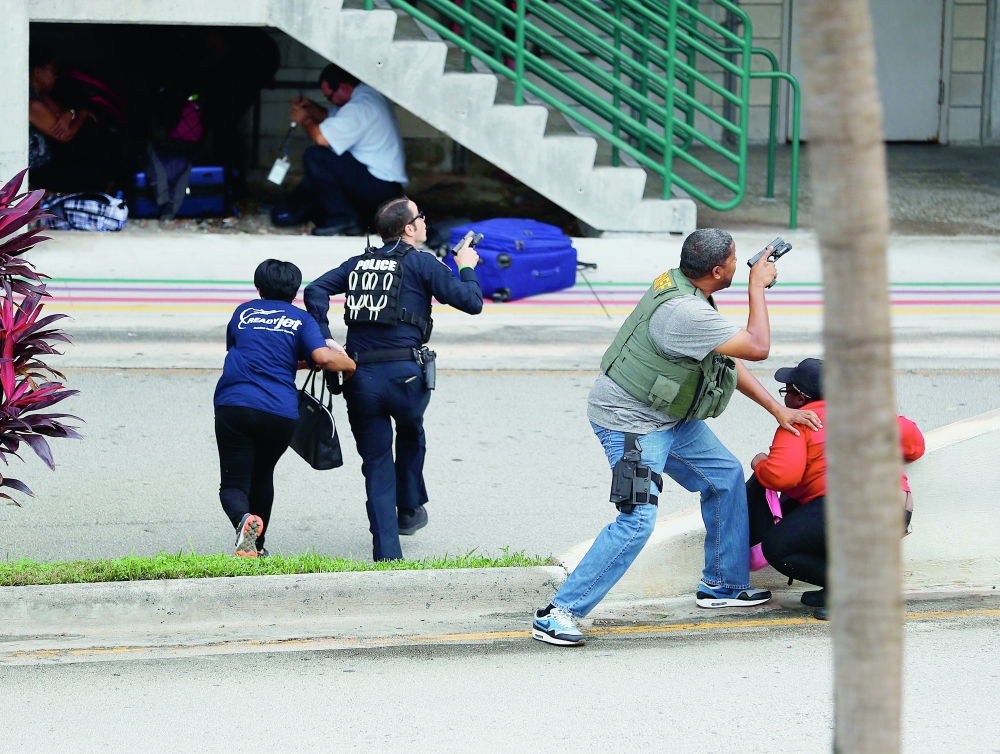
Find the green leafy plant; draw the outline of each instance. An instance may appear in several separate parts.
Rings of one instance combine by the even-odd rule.
[[[77,417],[56,413],[38,413],[78,392],[64,388],[64,376],[40,360],[44,355],[59,355],[53,343],[71,343],[66,334],[51,326],[67,315],[59,314],[41,316],[47,294],[45,279],[23,255],[38,243],[50,239],[39,234],[42,229],[29,226],[48,216],[40,206],[44,190],[17,194],[27,171],[23,171],[0,189],[0,387],[3,391],[0,406],[0,458],[6,466],[10,455],[19,458],[18,451],[22,443],[27,445],[53,470],[55,465],[47,437],[81,438],[75,429],[62,421],[66,419],[78,421]],[[0,475],[0,487],[32,495],[30,488],[20,480]],[[0,497],[20,504],[6,492],[0,492]]]

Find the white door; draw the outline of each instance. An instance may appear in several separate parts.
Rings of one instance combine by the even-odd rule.
[[[942,44],[944,0],[870,0],[877,62],[877,76],[882,102],[885,139],[889,141],[936,141],[939,137]],[[802,82],[802,65],[799,53],[798,1],[791,0],[791,59],[790,72]],[[803,112],[801,138],[809,138]],[[791,134],[791,120],[787,126]]]

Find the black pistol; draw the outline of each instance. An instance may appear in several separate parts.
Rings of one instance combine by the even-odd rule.
[[[748,267],[752,268],[767,251],[771,249],[768,259],[772,263],[777,261],[781,257],[791,251],[793,247],[779,236],[766,247],[751,258],[748,262]],[[766,288],[770,288],[775,284],[776,280],[773,280]]]
[[[450,251],[451,254],[455,255],[467,239],[469,239],[470,248],[475,248],[484,238],[483,234],[476,233],[470,230],[465,235]]]

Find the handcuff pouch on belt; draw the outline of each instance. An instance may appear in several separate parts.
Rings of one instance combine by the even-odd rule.
[[[637,445],[638,434],[625,433],[625,441],[624,454],[613,467],[610,500],[623,513],[628,514],[632,513],[636,505],[658,505],[658,489],[662,483],[662,477],[641,462],[641,452]],[[651,483],[656,483],[655,489]]]

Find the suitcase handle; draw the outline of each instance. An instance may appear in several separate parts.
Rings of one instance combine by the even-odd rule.
[[[537,278],[554,276],[560,273],[560,267],[556,267],[548,270],[533,270],[533,276]]]

